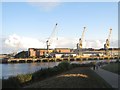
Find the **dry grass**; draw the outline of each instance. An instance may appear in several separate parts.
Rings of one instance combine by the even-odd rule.
[[[78,67],[80,68],[76,68],[61,74],[47,79],[42,81],[38,82],[26,87],[27,88],[111,88],[111,86],[107,84],[104,80],[93,71],[87,67]],[[87,77],[82,77],[82,76],[86,76]],[[67,77],[64,76],[67,75]]]

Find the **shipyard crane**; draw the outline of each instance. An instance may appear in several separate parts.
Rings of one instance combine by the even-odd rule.
[[[84,36],[84,32],[85,34],[86,27],[84,27],[84,30],[83,30],[81,38],[79,40],[79,46],[82,50],[82,43]]]
[[[87,27],[84,27],[81,38],[79,39],[79,43],[77,45],[79,51],[79,55],[82,55],[82,51],[83,41],[84,35],[86,28]]]
[[[56,23],[54,28],[50,36],[46,42],[47,46],[47,52],[49,56],[49,49],[51,45],[53,38],[55,38],[56,29],[57,27],[57,23]]]
[[[112,29],[110,29],[108,37],[106,40],[106,44],[105,42],[104,46],[106,53],[107,56],[109,52],[108,51],[108,50],[110,46],[110,40]]]

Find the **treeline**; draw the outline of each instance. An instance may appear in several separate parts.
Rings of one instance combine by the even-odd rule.
[[[28,55],[28,51],[23,51],[19,52],[19,53],[15,55],[15,58],[28,58],[29,56]]]

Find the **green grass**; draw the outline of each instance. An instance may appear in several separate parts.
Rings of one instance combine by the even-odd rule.
[[[120,63],[109,63],[109,64],[103,67],[102,68],[102,69],[115,73],[120,75]]]

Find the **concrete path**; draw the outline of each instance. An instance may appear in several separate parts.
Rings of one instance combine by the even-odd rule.
[[[118,84],[120,83],[118,82],[120,79],[120,75],[110,72],[100,68],[96,69],[98,70],[93,70],[100,76],[108,83],[114,88],[119,88],[119,90],[120,90],[120,86]]]

